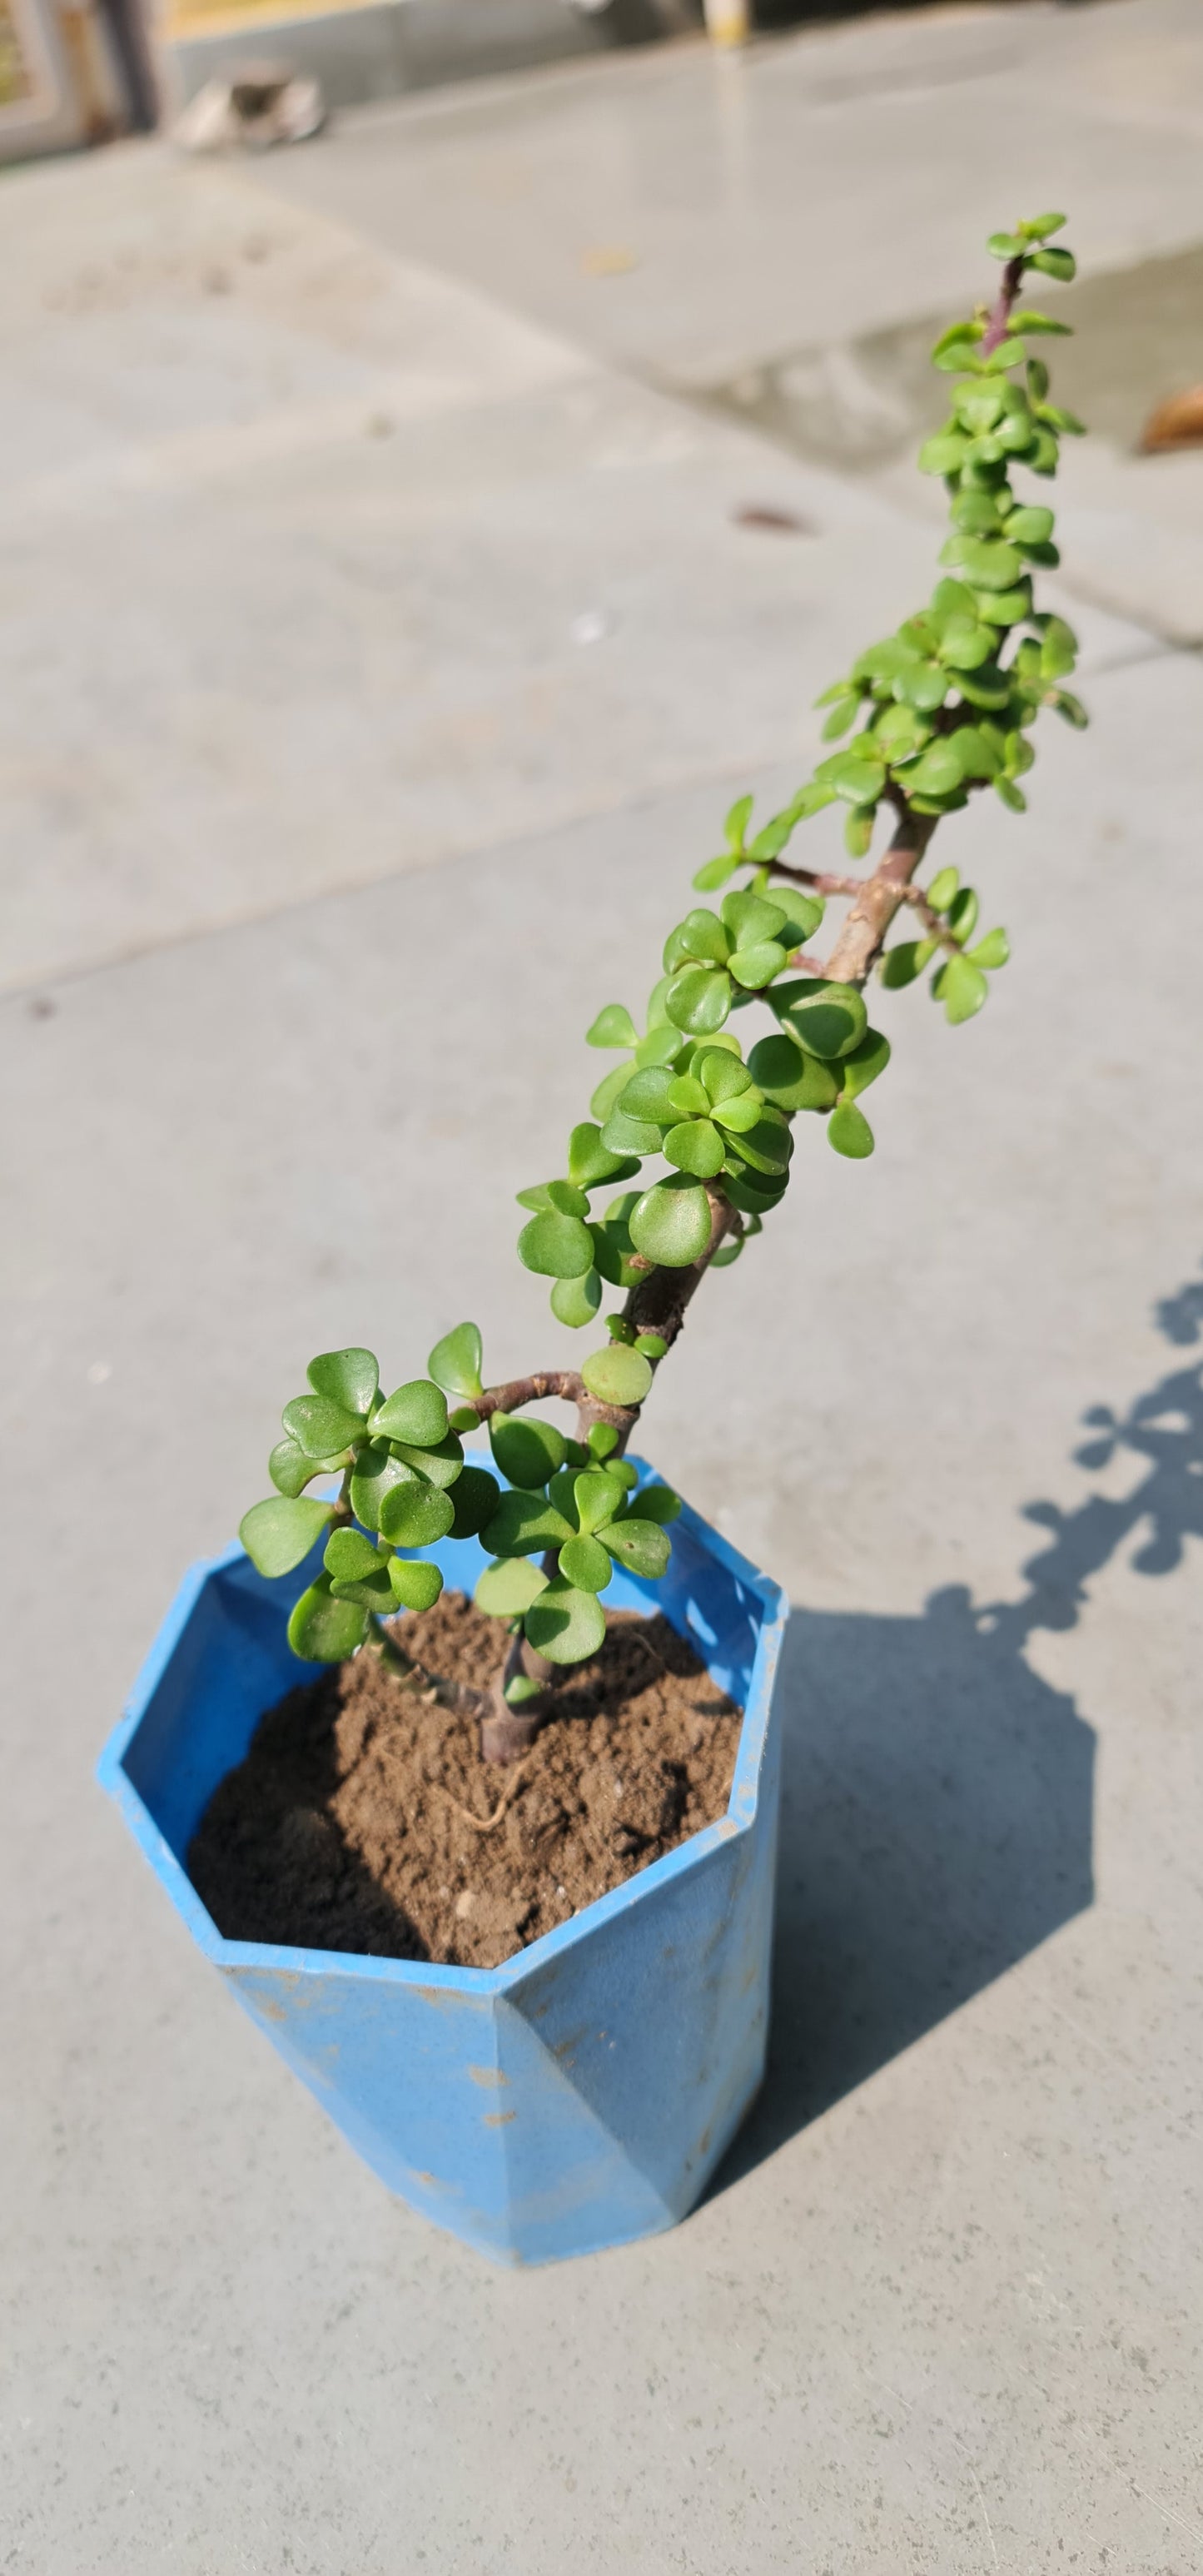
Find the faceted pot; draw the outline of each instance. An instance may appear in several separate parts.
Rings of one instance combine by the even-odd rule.
[[[695,2204],[758,2091],[765,2060],[780,1770],[775,1684],[787,1606],[781,1592],[684,1505],[665,1578],[653,1585],[616,1571],[606,1606],[664,1613],[745,1713],[727,1814],[495,1969],[464,1968],[223,1939],[188,1879],[185,1854],[217,1783],[244,1758],[261,1714],[320,1666],[298,1664],[285,1641],[287,1611],[321,1559],[276,1582],[260,1577],[238,1544],[186,1575],[98,1770],[198,1947],[383,2183],[436,2223],[505,2265],[547,2262],[620,2244],[670,2227]],[[477,1541],[446,1541],[434,1550],[447,1583],[471,1591],[485,1558]]]

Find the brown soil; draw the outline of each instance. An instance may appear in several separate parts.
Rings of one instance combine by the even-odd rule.
[[[462,1965],[493,1967],[722,1815],[728,1798],[742,1718],[666,1620],[611,1613],[604,1647],[561,1685],[556,1710],[520,1765],[486,1769],[479,1760],[474,1723],[422,1698],[363,1656],[290,1693],[261,1719],[246,1760],[218,1786],[190,1846],[187,1865],[198,1892],[225,1937]],[[461,1594],[450,1592],[427,1615],[405,1618],[405,1646],[433,1671],[480,1687],[492,1684],[498,1665],[498,1629]]]

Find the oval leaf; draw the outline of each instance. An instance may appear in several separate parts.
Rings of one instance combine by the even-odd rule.
[[[551,1310],[558,1320],[570,1328],[579,1329],[592,1321],[600,1306],[602,1291],[602,1283],[596,1268],[592,1268],[582,1277],[569,1280],[555,1280],[550,1293]]]
[[[685,1268],[700,1258],[710,1242],[711,1212],[704,1187],[682,1175],[654,1185],[639,1198],[630,1216],[631,1239],[636,1249],[647,1259],[664,1267]]]
[[[390,1561],[388,1569],[392,1594],[398,1605],[413,1612],[423,1612],[431,1608],[443,1590],[443,1576],[437,1565],[427,1560],[406,1560],[395,1557]]]
[[[729,1015],[731,1003],[731,981],[725,970],[701,966],[687,966],[671,979],[666,997],[668,1017],[676,1027],[690,1035],[709,1035],[721,1028]]]
[[[837,1061],[861,1042],[867,1027],[867,1010],[861,993],[853,987],[821,979],[810,979],[777,987],[772,997],[773,1007],[807,1051],[827,1061]]]
[[[584,1362],[581,1373],[586,1388],[598,1402],[623,1407],[635,1407],[641,1405],[652,1385],[652,1370],[648,1360],[636,1350],[619,1342],[593,1354]]]
[[[559,1576],[546,1584],[525,1614],[524,1629],[531,1646],[553,1663],[566,1664],[580,1662],[598,1651],[606,1636],[605,1615],[594,1592],[579,1589]]]
[[[385,1441],[372,1441],[360,1450],[349,1488],[350,1501],[357,1520],[365,1529],[376,1530],[379,1526],[379,1509],[383,1497],[392,1487],[416,1481],[416,1471],[395,1455]]]
[[[450,1533],[454,1525],[455,1509],[449,1493],[421,1480],[395,1485],[382,1499],[379,1512],[380,1534],[391,1543],[408,1548],[429,1546]]]
[[[311,1498],[289,1498],[279,1495],[255,1505],[243,1517],[239,1531],[240,1542],[259,1573],[271,1579],[282,1577],[303,1562],[333,1517],[333,1505]]]
[[[569,1540],[560,1550],[558,1560],[559,1574],[573,1587],[596,1595],[605,1589],[612,1577],[613,1567],[607,1551],[595,1537],[584,1535]]]
[[[366,1349],[352,1347],[322,1354],[310,1362],[307,1372],[309,1383],[316,1393],[326,1397],[353,1414],[366,1416],[375,1398],[379,1382],[378,1364],[374,1355]]]
[[[450,1535],[457,1540],[478,1536],[496,1508],[500,1490],[496,1480],[488,1470],[476,1465],[466,1465],[450,1492],[454,1516]]]
[[[602,1007],[586,1034],[586,1043],[594,1047],[610,1049],[631,1049],[637,1044],[637,1032],[629,1013],[622,1004],[613,1003]]]
[[[332,1456],[365,1436],[363,1419],[325,1396],[315,1393],[295,1399],[284,1408],[282,1420],[284,1430],[308,1456],[319,1460]]]
[[[606,1528],[602,1535],[603,1544],[627,1570],[644,1580],[658,1580],[669,1562],[671,1546],[666,1529],[657,1521],[634,1516],[617,1521]]]
[[[297,1601],[288,1622],[287,1637],[292,1651],[302,1659],[330,1663],[341,1662],[356,1652],[367,1632],[369,1613],[362,1605],[334,1599],[329,1575],[323,1572]]]
[[[268,1461],[271,1480],[281,1494],[291,1497],[299,1496],[306,1484],[320,1471],[320,1463],[308,1457],[296,1441],[286,1438],[273,1447]]]
[[[464,1321],[437,1343],[428,1360],[429,1377],[446,1393],[472,1398],[482,1392],[482,1340],[479,1328],[473,1323]]]
[[[837,1077],[821,1059],[803,1051],[791,1035],[783,1033],[758,1040],[749,1057],[749,1073],[766,1099],[783,1111],[826,1110],[834,1104],[838,1089]]]
[[[332,1532],[324,1552],[324,1564],[333,1581],[339,1583],[361,1580],[385,1572],[385,1565],[372,1541],[361,1531],[342,1526]]]
[[[522,1230],[518,1240],[519,1257],[527,1268],[536,1273],[558,1279],[581,1278],[593,1265],[593,1242],[587,1226],[579,1217],[552,1209],[532,1218]]]
[[[496,1508],[483,1530],[483,1544],[496,1558],[526,1555],[557,1546],[574,1534],[573,1524],[540,1493],[518,1490],[501,1494]]]
[[[535,1416],[511,1416],[495,1411],[488,1424],[492,1454],[501,1472],[511,1484],[530,1491],[542,1487],[564,1463],[567,1452],[565,1439],[555,1426]]]
[[[833,1148],[846,1157],[853,1159],[864,1159],[873,1153],[875,1140],[867,1120],[853,1101],[841,1101],[832,1113],[827,1126],[828,1139]]]
[[[439,1388],[430,1381],[419,1379],[405,1384],[394,1392],[373,1419],[372,1428],[374,1438],[383,1436],[419,1449],[435,1449],[446,1439],[448,1426],[446,1399]]]
[[[529,1558],[516,1557],[497,1561],[485,1567],[477,1582],[473,1596],[476,1607],[489,1616],[511,1619],[525,1612],[547,1585],[548,1578]]]
[[[700,1179],[712,1178],[721,1170],[725,1152],[724,1142],[710,1119],[694,1117],[673,1126],[664,1139],[663,1150],[666,1159],[678,1168]]]

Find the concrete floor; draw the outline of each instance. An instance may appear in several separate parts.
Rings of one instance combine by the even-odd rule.
[[[458,1314],[480,1314],[493,1370],[557,1359],[572,1346],[512,1257],[513,1188],[552,1165],[577,1037],[599,999],[638,989],[730,794],[783,791],[813,754],[813,691],[930,585],[932,528],[878,466],[854,476],[756,435],[711,388],[831,333],[897,332],[977,283],[976,236],[1017,209],[1008,115],[1033,59],[1061,66],[1021,193],[1074,201],[1089,283],[1203,243],[1196,168],[1203,43],[1173,0],[948,13],[779,40],[745,67],[776,128],[773,207],[728,273],[699,212],[716,70],[696,48],[364,118],[287,162],[198,171],[149,146],[20,175],[0,193],[0,309],[9,368],[0,757],[14,821],[1,915],[8,1450],[40,1489],[53,1469],[64,1536],[10,1504],[4,1546],[20,1686],[7,1694],[3,1859],[0,2566],[39,2576],[407,2576],[413,2570],[672,2576],[1046,2575],[1188,2576],[1203,2563],[1200,2457],[1198,1540],[1203,1534],[1203,1294],[1196,983],[1203,678],[1148,544],[1144,596],[1102,606],[1066,532],[1065,604],[1082,628],[1093,732],[1043,742],[1028,822],[976,811],[955,847],[1016,949],[983,1020],[951,1033],[920,994],[881,999],[896,1049],[869,1166],[811,1153],[767,1239],[711,1289],[658,1392],[646,1443],[668,1476],[791,1589],[787,1797],[773,2074],[706,2206],[670,2237],[572,2268],[498,2276],[388,2200],[207,1976],[90,1781],[94,1756],[183,1564],[222,1542],[261,1480],[274,1413],[310,1349],[363,1337],[400,1378]],[[633,271],[586,277],[580,253],[634,234],[620,180],[658,170],[672,218]],[[464,212],[476,169],[509,167],[526,216]],[[740,524],[749,502],[800,521],[789,536]],[[1123,503],[1138,533],[1160,524],[1141,478]],[[810,189],[844,187],[816,246]],[[912,139],[887,171],[872,156],[893,121]]]

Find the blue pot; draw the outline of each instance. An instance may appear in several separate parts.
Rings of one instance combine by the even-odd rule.
[[[287,1609],[320,1560],[278,1583],[260,1577],[239,1545],[186,1575],[98,1771],[200,1949],[218,1966],[242,2004],[383,2182],[426,2216],[504,2264],[543,2263],[663,2231],[693,2207],[759,2088],[765,2060],[780,1768],[774,1685],[787,1605],[781,1593],[686,1506],[674,1525],[670,1570],[655,1587],[617,1572],[606,1606],[663,1611],[745,1713],[727,1815],[495,1969],[460,1968],[223,1939],[190,1883],[184,1863],[189,1841],[218,1782],[243,1759],[261,1714],[320,1666],[299,1666],[284,1638]],[[446,1542],[434,1550],[448,1584],[471,1591],[484,1559],[478,1541]]]

